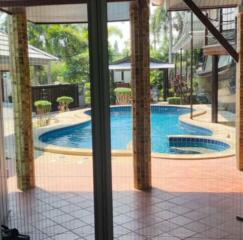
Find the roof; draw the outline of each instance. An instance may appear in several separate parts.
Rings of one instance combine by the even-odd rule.
[[[218,8],[227,7],[235,7],[241,4],[241,0],[193,0],[196,5],[202,9]],[[152,0],[152,3],[155,5],[161,5],[165,6],[167,10],[187,10],[188,8],[184,2],[182,1],[184,0]]]
[[[48,5],[30,6],[26,7],[27,19],[34,23],[88,23],[88,11],[86,3],[74,3],[76,4]],[[129,1],[123,1],[119,2],[109,2],[107,5],[107,12],[108,16],[107,17],[109,22],[122,21],[127,21],[130,19],[129,10],[129,5],[130,5]],[[6,7],[2,9],[11,13],[11,8]],[[1,7],[1,2],[0,5]]]
[[[58,61],[58,58],[39,49],[30,45],[28,47],[29,55],[30,65],[43,65],[47,64],[52,61]],[[9,70],[9,56],[10,52],[9,47],[9,42],[8,35],[2,32],[0,32],[0,70]]]
[[[109,70],[120,71],[127,71],[131,70],[131,59],[130,57],[126,57],[126,58],[121,59],[110,64],[109,66]],[[174,64],[169,63],[165,63],[157,59],[151,58],[150,64],[150,68],[151,70],[166,69],[173,69],[175,67]]]

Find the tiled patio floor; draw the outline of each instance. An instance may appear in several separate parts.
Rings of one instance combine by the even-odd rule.
[[[192,161],[153,159],[153,189],[150,193],[133,190],[132,158],[115,158],[113,162],[113,187],[114,209],[114,231],[115,239],[124,240],[156,239],[160,240],[197,239],[236,239],[243,239],[243,224],[235,220],[236,215],[243,212],[243,173],[236,170],[234,158],[211,160],[201,160]],[[46,153],[37,153],[36,166],[36,182],[37,188],[26,193],[16,192],[14,174],[9,178],[11,218],[11,225],[20,228],[22,232],[30,234],[34,240],[44,239],[61,240],[94,239],[93,201],[92,178],[92,159],[87,157],[75,157]]]

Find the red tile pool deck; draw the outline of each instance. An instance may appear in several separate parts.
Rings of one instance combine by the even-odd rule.
[[[232,158],[205,160],[174,160],[152,159],[152,176],[153,188],[151,192],[144,192],[136,191],[133,187],[133,169],[132,158],[114,158],[112,162],[113,172],[114,234],[114,239],[125,240],[140,240],[156,239],[160,240],[197,239],[229,239],[233,240],[243,239],[243,223],[237,222],[235,218],[237,214],[243,214],[243,172],[239,172],[236,168],[236,159]],[[9,195],[11,214],[10,225],[18,228],[24,233],[30,234],[34,240],[44,239],[61,240],[94,239],[92,171],[92,159],[88,157],[69,156],[40,152],[36,152],[36,189],[24,193],[16,191],[16,180],[14,174],[14,166],[10,167],[9,190]]]

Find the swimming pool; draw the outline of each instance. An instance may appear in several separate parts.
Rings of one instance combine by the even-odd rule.
[[[210,136],[214,133],[208,129],[195,126],[183,123],[179,120],[180,116],[190,112],[190,109],[184,107],[166,106],[151,106],[151,118],[152,126],[151,130],[152,140],[152,152],[159,153],[171,153],[175,154],[175,150],[171,148],[170,140],[169,136],[181,136],[185,135]],[[91,122],[88,121],[83,123],[67,127],[49,131],[39,136],[39,140],[44,143],[66,148],[85,149],[92,149],[92,139]],[[120,107],[111,107],[111,134],[112,150],[127,150],[132,141],[132,116],[131,107],[127,106]],[[216,148],[215,147],[211,150],[218,151],[223,151],[222,147]],[[91,111],[86,111],[86,114],[91,115]],[[179,150],[177,154],[183,154]],[[208,145],[209,149],[212,145]],[[205,145],[202,144],[203,149]]]

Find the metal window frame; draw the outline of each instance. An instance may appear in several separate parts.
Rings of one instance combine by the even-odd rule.
[[[95,221],[95,240],[112,240],[113,238],[112,189],[111,155],[110,124],[110,100],[109,93],[110,90],[109,83],[108,52],[107,13],[107,4],[105,0],[90,0],[88,4],[88,18],[89,34],[90,66],[91,88],[92,123],[93,143],[93,162],[94,184],[94,199]]]
[[[218,70],[219,56],[215,55],[213,55],[212,58],[212,83],[211,81],[212,87],[212,94],[211,92],[212,98],[212,123],[217,123],[218,121],[218,78],[219,78],[218,74]]]
[[[4,136],[3,117],[3,98],[2,91],[3,93],[2,84],[0,84],[0,224],[6,224],[8,219],[8,201],[7,194],[8,196],[7,180],[7,176],[6,159],[4,151]],[[0,73],[0,79],[1,81],[2,74],[1,70]]]
[[[113,228],[112,185],[111,155],[110,124],[110,120],[109,73],[108,65],[107,20],[107,4],[106,0],[90,0],[88,3],[88,17],[89,39],[90,65],[91,92],[92,122],[93,157],[93,166],[94,198],[95,226],[95,240],[113,240]],[[6,0],[0,3],[0,7],[16,6],[16,5],[25,7],[33,6],[33,0]],[[87,3],[87,1],[81,0],[42,0],[44,1],[37,0],[36,2],[42,5],[67,4]],[[118,0],[110,0],[111,2]]]

